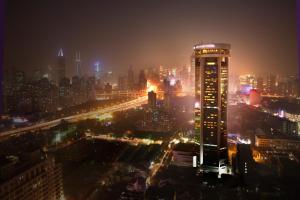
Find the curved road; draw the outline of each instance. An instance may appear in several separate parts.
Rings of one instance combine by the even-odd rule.
[[[146,102],[148,97],[144,96],[145,97],[140,97],[134,100],[129,101],[124,103],[122,103],[94,111],[78,114],[50,121],[37,124],[30,126],[19,128],[7,131],[0,133],[0,141],[2,141],[10,137],[11,136],[18,136],[23,134],[29,131],[32,131],[42,129],[47,129],[53,127],[57,125],[62,121],[60,120],[65,120],[70,122],[74,122],[82,120],[89,118],[94,118],[98,115],[100,114],[111,113],[118,111],[125,110],[133,108],[140,106]]]

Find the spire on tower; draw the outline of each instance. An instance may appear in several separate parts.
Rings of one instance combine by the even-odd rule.
[[[80,55],[80,51],[79,51],[75,53],[75,58],[76,62],[80,62],[81,60]]]
[[[59,51],[58,55],[59,57],[63,57],[64,55],[63,56],[63,51],[62,47]]]

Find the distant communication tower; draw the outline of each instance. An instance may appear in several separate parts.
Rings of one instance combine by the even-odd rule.
[[[76,70],[76,75],[77,77],[81,77],[81,59],[80,52],[76,52],[75,54],[75,58]]]

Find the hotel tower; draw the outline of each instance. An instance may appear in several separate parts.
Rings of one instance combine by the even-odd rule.
[[[194,46],[194,51],[195,81],[195,133],[198,135],[200,144],[200,167],[205,172],[215,172],[221,174],[227,172],[228,157],[227,146],[227,108],[228,86],[228,71],[230,52],[230,45],[228,44],[214,43],[216,44],[200,44]]]

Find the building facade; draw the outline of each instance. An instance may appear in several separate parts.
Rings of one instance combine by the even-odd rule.
[[[28,168],[26,168],[16,175],[8,180],[1,183],[0,186],[0,199],[5,200],[15,200],[20,199],[25,200],[38,199],[43,200],[59,200],[64,198],[63,192],[62,173],[61,165],[56,163],[53,159],[46,159]],[[6,174],[8,174],[14,166],[9,163],[8,167],[1,167],[1,173],[4,169]]]
[[[58,85],[59,83],[62,79],[66,77],[66,60],[62,49],[60,49],[58,55],[57,60],[57,64],[55,70],[55,80],[54,80]]]
[[[227,150],[227,106],[228,84],[228,71],[230,52],[230,44],[202,44],[194,46],[195,68],[195,133],[199,136],[200,148],[200,167],[205,171],[217,172],[219,174],[227,172],[228,155]]]

